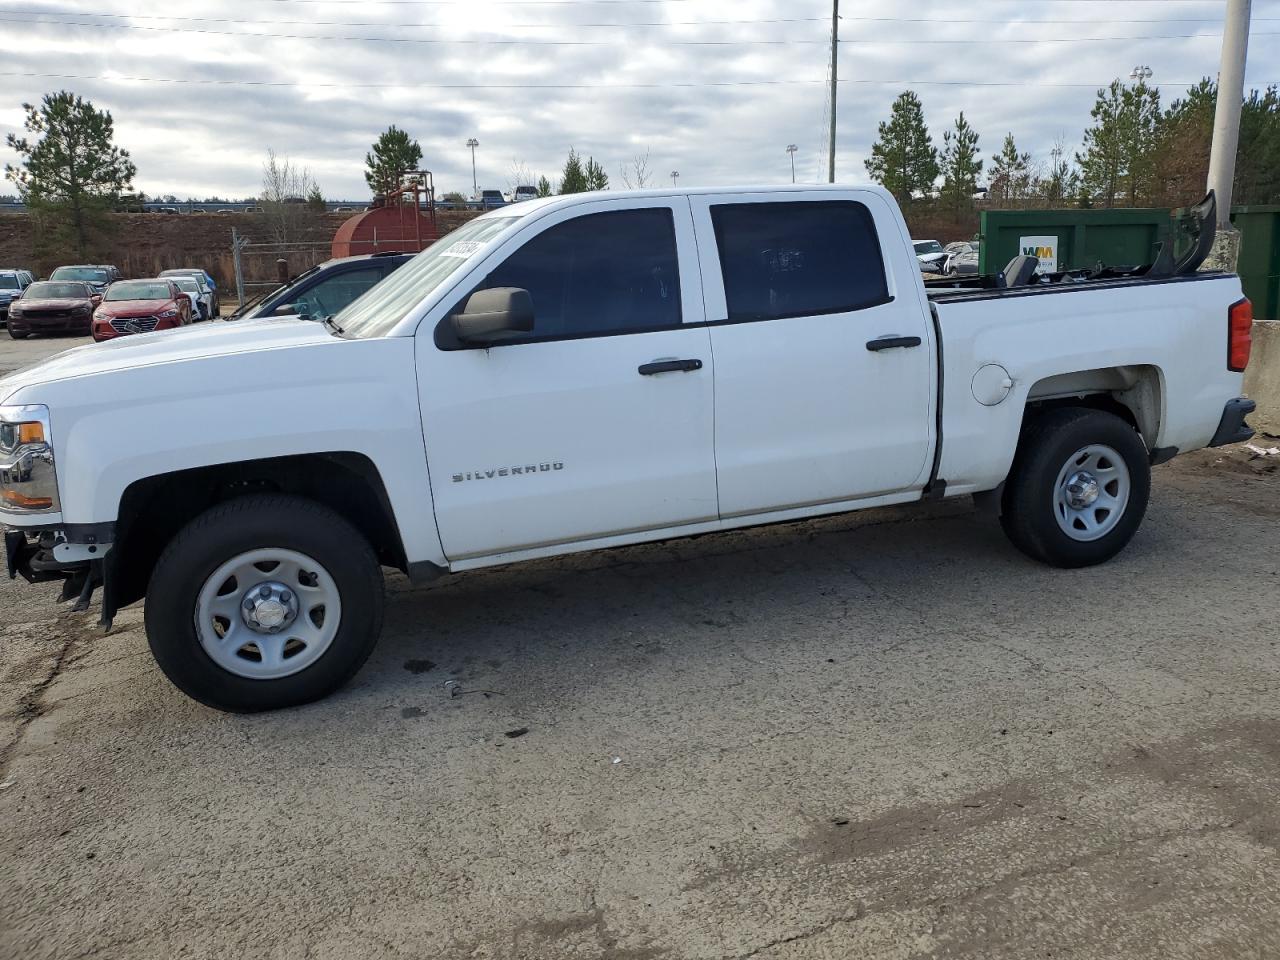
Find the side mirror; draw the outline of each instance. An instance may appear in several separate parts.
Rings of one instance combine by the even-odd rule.
[[[503,287],[475,291],[468,299],[461,313],[452,315],[449,320],[459,340],[465,343],[492,343],[518,334],[531,332],[534,328],[534,313],[530,294],[523,288]]]
[[[102,295],[93,294],[90,299],[94,306],[100,305],[102,301]]]

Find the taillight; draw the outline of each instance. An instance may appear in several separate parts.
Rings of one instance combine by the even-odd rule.
[[[1251,333],[1253,321],[1252,305],[1249,299],[1245,298],[1235,303],[1228,310],[1228,370],[1235,372],[1244,371],[1250,359],[1252,340]]]

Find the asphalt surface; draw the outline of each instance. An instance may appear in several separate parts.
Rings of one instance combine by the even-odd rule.
[[[125,610],[108,636],[56,604],[54,588],[0,583],[0,957],[540,958],[1259,958],[1280,956],[1280,630],[1280,460],[1234,451],[1194,454],[1157,469],[1149,518],[1128,551],[1105,567],[1057,572],[1024,559],[968,503],[890,510],[471,573],[416,589],[391,575],[386,635],[351,687],[312,707],[253,717],[219,715],[180,696],[151,663],[137,609]]]

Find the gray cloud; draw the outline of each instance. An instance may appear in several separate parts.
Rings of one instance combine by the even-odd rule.
[[[0,133],[19,128],[22,102],[60,88],[72,89],[114,113],[119,142],[131,151],[139,168],[138,186],[152,194],[248,196],[257,192],[267,146],[310,168],[329,197],[358,200],[368,195],[362,177],[363,157],[376,134],[393,122],[417,136],[440,189],[470,189],[470,155],[462,143],[475,135],[480,186],[503,186],[513,160],[554,179],[570,146],[601,161],[616,183],[620,165],[647,149],[659,178],[678,168],[684,185],[784,181],[791,175],[785,144],[796,142],[799,178],[822,179],[829,5],[823,0],[666,0],[654,3],[418,3],[191,0],[175,15],[172,1],[12,0],[0,14],[6,54],[0,72],[179,79],[193,83],[4,76]],[[1159,3],[1082,0],[1041,4],[863,0],[841,24],[838,178],[865,180],[862,162],[895,94],[911,84],[922,97],[935,140],[961,109],[980,132],[984,154],[994,153],[1007,130],[1043,160],[1058,136],[1075,148],[1089,117],[1094,88],[1142,63],[1151,65],[1167,100],[1217,67],[1222,4],[1214,0]],[[1280,3],[1255,3],[1248,81],[1257,87],[1280,78],[1273,68]],[[894,43],[905,40],[980,40],[975,43]],[[545,40],[594,41],[593,45],[548,45]],[[655,21],[666,26],[586,26]],[[456,41],[519,39],[519,44]],[[799,22],[706,23],[789,19]],[[0,146],[0,163],[16,159]]]

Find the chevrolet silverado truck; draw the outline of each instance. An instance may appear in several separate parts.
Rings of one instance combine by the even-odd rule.
[[[885,190],[842,186],[584,193],[523,202],[487,213],[452,231],[323,324],[289,317],[200,326],[73,349],[0,381],[0,510],[10,576],[63,581],[63,597],[85,607],[100,588],[104,627],[122,606],[143,600],[146,635],[159,666],[178,688],[207,705],[232,712],[280,708],[324,697],[352,677],[369,655],[382,626],[384,566],[418,581],[492,565],[908,502],[973,495],[1027,556],[1065,569],[1104,562],[1124,547],[1144,519],[1152,466],[1190,450],[1249,438],[1241,374],[1249,358],[1251,309],[1236,275],[1197,271],[1213,238],[1212,197],[1199,209],[1198,235],[1179,257],[1170,248],[1146,266],[1038,275],[1034,258],[1017,258],[1002,275],[924,282],[903,216]]]

